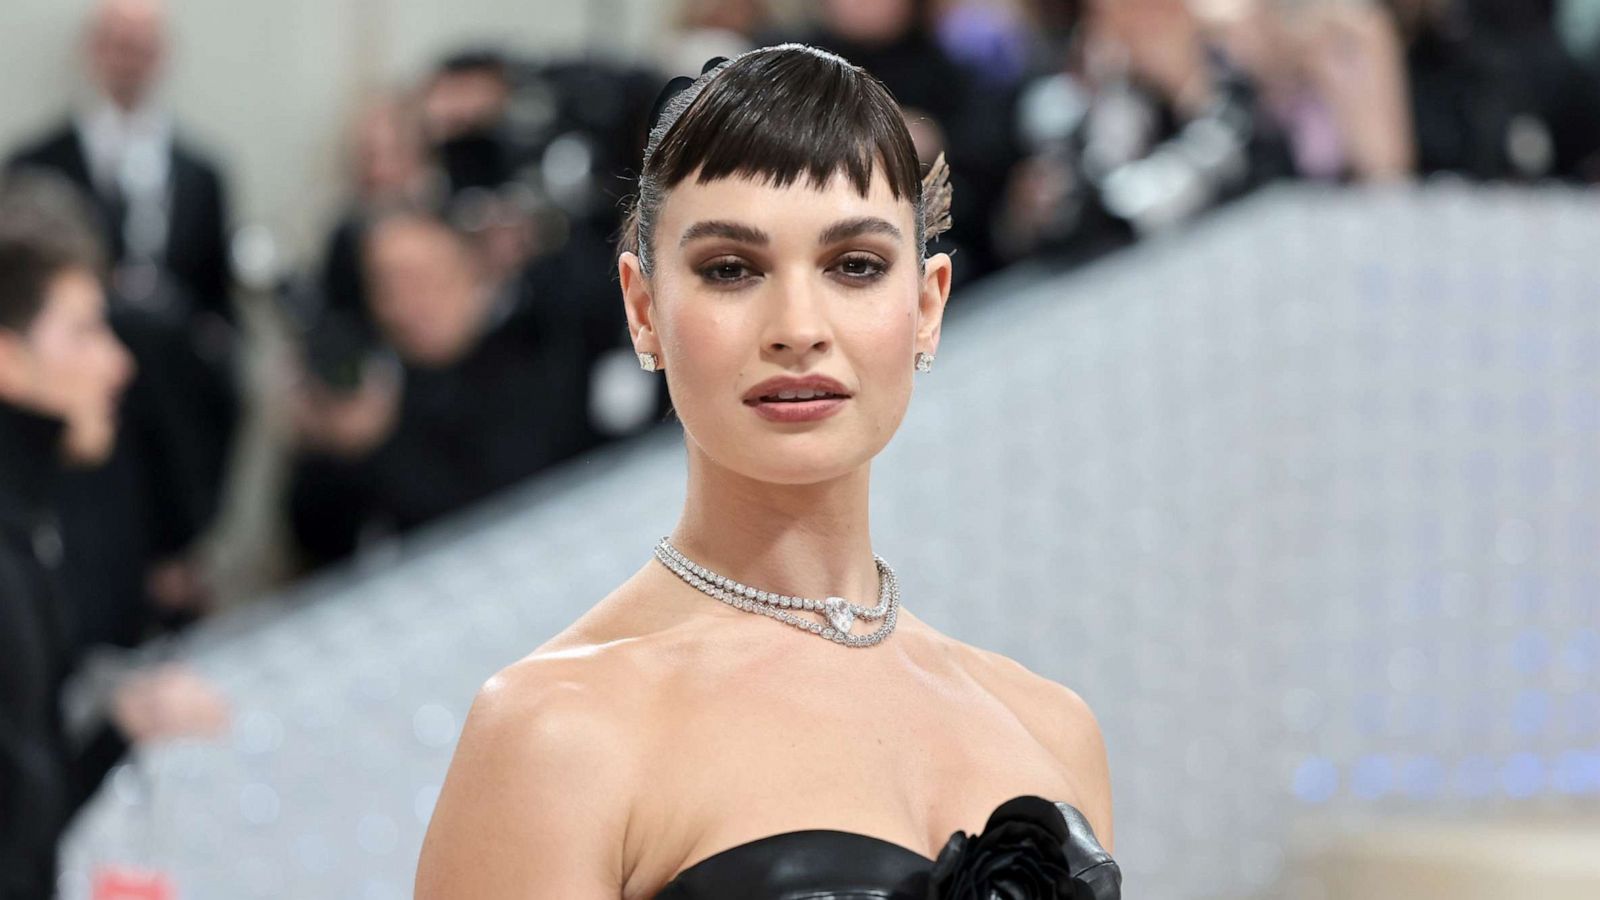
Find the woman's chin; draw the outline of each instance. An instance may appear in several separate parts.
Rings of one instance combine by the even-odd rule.
[[[863,452],[863,448],[855,446],[840,446],[838,442],[802,442],[780,441],[749,445],[739,453],[744,462],[739,468],[750,478],[774,484],[795,485],[815,484],[834,480],[852,473],[871,460],[872,454]],[[751,453],[752,448],[770,445],[770,450]]]
[[[733,424],[717,434],[718,440],[709,444],[694,438],[695,429],[686,426],[690,444],[714,464],[751,480],[781,485],[805,485],[832,481],[855,472],[869,463],[887,442],[871,431],[853,427],[847,421],[836,419],[802,428],[762,422]]]

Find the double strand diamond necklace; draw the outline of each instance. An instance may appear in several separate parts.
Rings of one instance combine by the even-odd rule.
[[[898,584],[893,571],[882,558],[874,554],[874,561],[879,574],[879,598],[876,607],[864,607],[853,604],[841,597],[831,596],[820,601],[771,593],[743,584],[710,571],[688,559],[664,536],[654,548],[655,557],[684,581],[707,595],[742,610],[767,616],[846,646],[865,647],[881,643],[895,627],[899,598]],[[857,618],[869,621],[882,621],[874,631],[860,635],[851,634],[851,629]],[[820,614],[824,621],[814,621],[795,612],[810,612]]]

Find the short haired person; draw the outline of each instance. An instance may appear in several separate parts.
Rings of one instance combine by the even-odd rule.
[[[309,564],[331,563],[355,552],[373,534],[404,533],[474,504],[586,449],[594,444],[576,352],[516,292],[494,282],[477,245],[437,216],[420,210],[396,209],[377,217],[364,236],[368,315],[397,365],[385,365],[388,356],[371,357],[345,384],[334,385],[307,371],[293,402],[301,447],[289,499],[291,527]]]
[[[513,163],[505,133],[505,120],[513,94],[512,67],[509,61],[492,49],[459,52],[441,61],[422,86],[420,99],[424,133],[444,172],[451,194],[471,188],[495,190],[511,178]]]
[[[60,710],[61,688],[74,661],[71,618],[74,612],[59,583],[63,549],[51,492],[62,466],[92,467],[103,463],[113,450],[119,397],[134,372],[131,358],[106,325],[103,295],[93,261],[79,254],[81,244],[21,235],[0,213],[0,276],[0,702],[0,899],[16,900],[52,897],[56,881],[56,844],[72,813],[84,802],[130,741],[217,731],[227,716],[220,697],[186,670],[169,668],[123,677],[111,701],[108,722],[81,735],[69,735]]]
[[[524,898],[976,898],[1118,898],[1107,759],[1095,717],[1080,697],[1009,660],[943,636],[900,606],[892,568],[873,554],[868,524],[870,464],[904,418],[915,371],[931,367],[951,278],[949,256],[924,257],[924,235],[940,230],[948,196],[937,167],[925,183],[900,112],[880,83],[839,57],[796,44],[755,50],[713,67],[667,102],[650,140],[618,270],[634,343],[645,369],[663,371],[686,436],[689,485],[681,520],[643,567],[566,630],[490,679],[475,701],[433,815],[417,873],[418,900]]]

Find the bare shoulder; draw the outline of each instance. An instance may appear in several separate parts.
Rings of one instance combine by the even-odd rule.
[[[1076,788],[1081,808],[1103,846],[1110,852],[1113,842],[1111,789],[1107,752],[1098,719],[1088,703],[1075,690],[1038,674],[1009,657],[941,636],[948,644],[947,650],[964,670],[987,689],[1058,758]]]
[[[626,677],[627,655],[613,647],[555,643],[499,671],[482,686],[472,704],[431,821],[419,861],[415,896],[421,900],[555,896],[581,898],[618,897],[621,879],[619,862],[634,772],[627,750],[633,743],[629,731],[637,726],[621,686]]]
[[[1044,731],[1057,737],[1051,748],[1064,756],[1064,761],[1084,761],[1084,755],[1104,754],[1098,720],[1087,701],[1072,688],[1035,673],[1017,661],[998,653],[958,643],[958,651],[966,656],[971,674],[985,683],[1021,718],[1031,726],[1038,724]]]
[[[556,640],[503,669],[487,680],[476,694],[463,734],[463,742],[470,736],[531,740],[548,749],[558,749],[561,744],[596,730],[616,736],[632,726],[626,702],[633,660],[624,641],[585,643],[575,640]]]

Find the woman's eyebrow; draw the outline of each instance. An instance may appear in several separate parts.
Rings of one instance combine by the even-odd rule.
[[[830,226],[820,234],[818,243],[825,246],[869,234],[884,235],[898,242],[902,237],[902,232],[894,225],[881,217],[863,216],[839,221]]]
[[[720,220],[707,220],[695,223],[685,231],[680,241],[680,247],[685,246],[694,240],[711,237],[723,238],[739,242],[758,245],[766,245],[771,242],[767,233],[755,227],[736,222]]]

